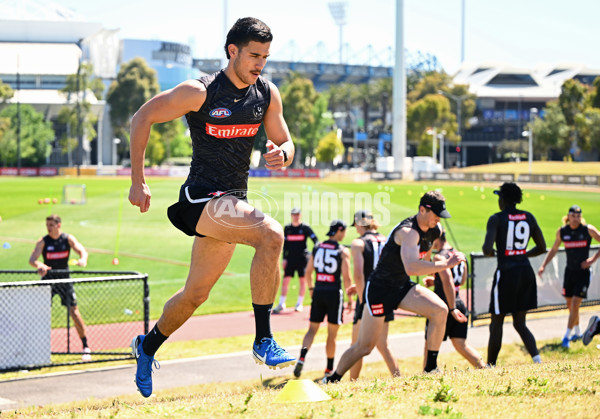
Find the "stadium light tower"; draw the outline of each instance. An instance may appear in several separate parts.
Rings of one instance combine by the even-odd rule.
[[[530,108],[530,119],[529,130],[528,153],[528,166],[530,177],[532,174],[533,151],[533,123],[538,114],[538,108]]]
[[[330,2],[328,4],[330,12],[335,22],[339,27],[339,56],[340,64],[343,64],[343,27],[346,23],[346,18],[347,2]]]

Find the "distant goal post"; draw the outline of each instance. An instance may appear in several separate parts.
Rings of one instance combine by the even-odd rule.
[[[62,203],[67,204],[81,205],[86,203],[87,198],[86,193],[86,184],[67,184],[63,186],[63,190]]]

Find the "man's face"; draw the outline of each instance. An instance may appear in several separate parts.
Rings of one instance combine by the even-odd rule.
[[[47,230],[49,235],[51,235],[59,231],[60,227],[60,224],[55,222],[56,221],[48,220],[47,219],[46,224]]]
[[[236,75],[242,82],[248,85],[255,84],[263,69],[266,64],[270,48],[270,42],[266,43],[252,41],[241,49],[234,45],[232,45],[232,50],[230,50],[230,55],[233,62],[233,68]]]
[[[299,223],[301,218],[301,214],[299,213],[295,214],[291,214],[291,219],[293,223]]]
[[[575,228],[577,228],[581,223],[581,213],[572,212],[568,212],[568,219],[569,225]]]
[[[441,218],[432,211],[422,206],[421,205],[420,210],[421,210],[423,215],[423,219],[428,228],[435,228],[438,223],[439,223],[440,219]]]

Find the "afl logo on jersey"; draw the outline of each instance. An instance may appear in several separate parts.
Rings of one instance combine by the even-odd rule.
[[[231,111],[229,109],[225,108],[218,108],[211,110],[209,114],[211,117],[221,119],[229,117],[231,115]]]

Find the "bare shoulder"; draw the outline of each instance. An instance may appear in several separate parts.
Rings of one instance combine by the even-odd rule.
[[[352,241],[351,246],[352,249],[363,249],[364,247],[364,241],[359,238],[357,238]]]

